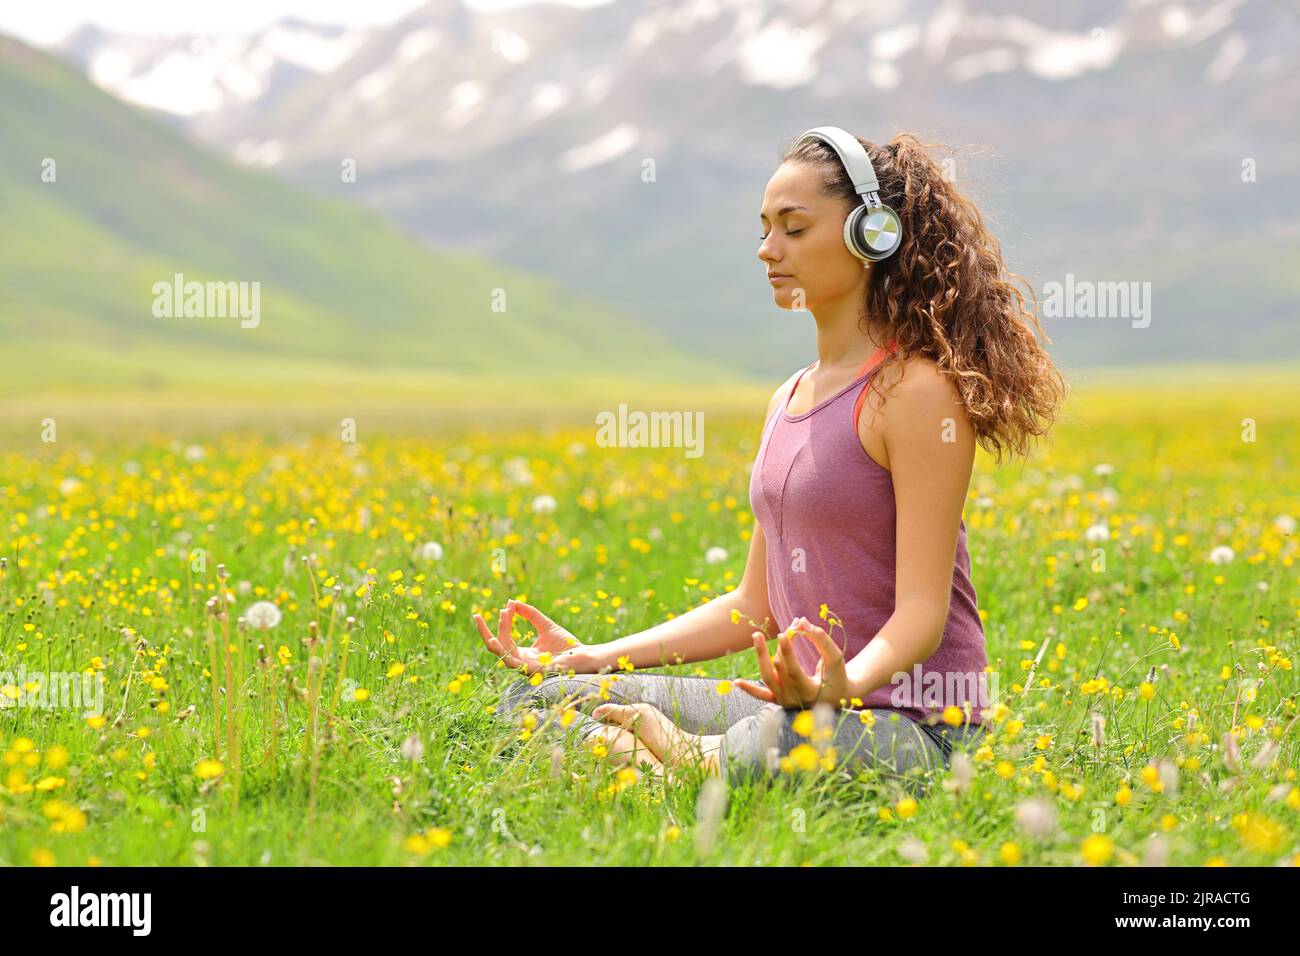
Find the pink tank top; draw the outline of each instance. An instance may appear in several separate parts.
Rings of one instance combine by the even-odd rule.
[[[891,473],[865,453],[854,423],[855,407],[875,371],[874,366],[838,393],[801,415],[789,415],[788,405],[799,378],[767,420],[750,479],[750,504],[766,538],[766,565],[770,607],[782,632],[799,615],[825,628],[850,661],[887,621],[894,611],[896,556],[896,508]],[[985,638],[972,581],[964,520],[959,521],[949,613],[940,645],[930,658],[914,667],[905,679],[884,685],[863,698],[863,707],[890,709],[925,722],[951,704],[963,709],[970,701],[970,724],[982,723],[984,706],[989,703]],[[795,636],[795,651],[805,672],[813,675],[821,655],[810,638]],[[832,628],[818,613],[823,602],[844,626]]]

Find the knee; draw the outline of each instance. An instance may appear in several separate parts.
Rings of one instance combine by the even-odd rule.
[[[878,720],[874,727],[868,728],[860,738],[853,742],[848,756],[852,762],[869,766],[908,786],[914,783],[923,793],[931,773],[944,767],[942,752],[937,744],[933,743],[917,725],[910,721],[886,722],[882,725]]]
[[[501,695],[497,711],[502,714],[507,714],[531,703],[544,699],[542,684],[534,686],[528,677],[519,677],[508,685]]]
[[[738,721],[722,734],[719,762],[730,785],[771,778],[780,772],[782,756],[788,754],[796,735],[791,727],[796,711],[788,711],[778,705],[771,705],[758,713]]]
[[[556,674],[549,674],[535,684],[532,677],[521,677],[506,687],[501,696],[499,710],[504,713],[526,706],[548,707],[568,698],[573,698],[573,705],[576,709],[589,710],[600,702],[599,685],[581,676],[572,678]]]

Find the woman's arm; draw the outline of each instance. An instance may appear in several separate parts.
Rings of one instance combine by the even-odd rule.
[[[959,525],[972,471],[976,444],[976,435],[951,380],[928,359],[907,364],[906,375],[888,396],[882,426],[896,503],[896,571],[895,610],[886,623],[845,668],[858,698],[890,683],[896,673],[910,674],[914,665],[929,658],[939,647],[948,616]]]
[[[649,629],[602,644],[589,645],[588,652],[597,670],[617,666],[618,657],[626,655],[634,666],[640,668],[713,659],[751,648],[755,626],[749,623],[751,619],[766,633],[774,632],[775,624],[771,620],[766,581],[765,539],[760,526],[755,522],[745,572],[737,588],[706,603]],[[740,612],[736,624],[731,619],[733,609]]]

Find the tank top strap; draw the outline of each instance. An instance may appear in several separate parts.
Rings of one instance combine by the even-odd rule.
[[[796,377],[790,390],[785,397],[781,407],[783,412],[788,410],[788,405],[795,394],[798,386],[804,374],[812,368],[816,363],[814,362],[800,371]]]

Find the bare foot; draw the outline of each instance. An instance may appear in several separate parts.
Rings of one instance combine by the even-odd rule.
[[[618,767],[630,765],[639,769],[648,765],[650,775],[662,776],[664,772],[663,764],[645,742],[639,740],[635,734],[618,726],[603,726],[586,737],[586,746],[594,746],[599,743],[605,747],[607,761],[612,765]]]
[[[683,730],[657,708],[647,703],[621,704],[603,703],[592,711],[592,718],[621,727],[633,733],[661,762],[664,767],[702,766],[709,773],[719,774],[719,752],[722,735],[694,735]]]

